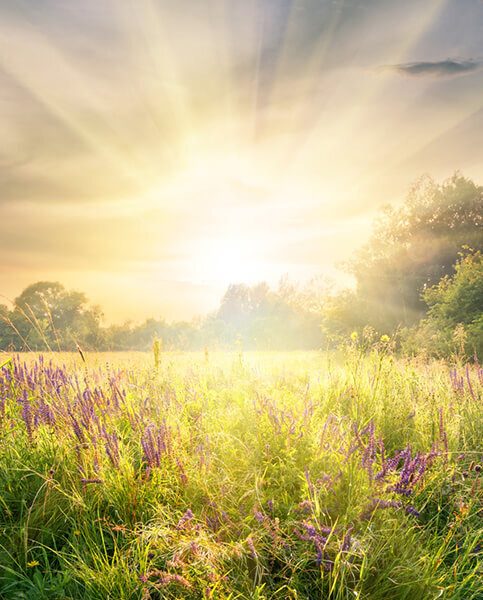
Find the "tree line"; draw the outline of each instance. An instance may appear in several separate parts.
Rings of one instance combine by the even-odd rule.
[[[100,307],[90,305],[84,293],[66,290],[59,282],[38,282],[27,287],[14,302],[12,310],[0,305],[0,348],[15,350],[75,350],[78,346],[90,350],[145,350],[151,347],[154,339],[162,340],[163,348],[171,350],[201,349],[205,347],[225,349],[241,344],[247,349],[309,349],[319,347],[323,340],[320,325],[320,314],[309,306],[304,306],[303,297],[308,292],[283,279],[276,290],[271,290],[265,282],[250,287],[242,283],[230,285],[222,298],[218,309],[207,316],[189,321],[169,322],[162,319],[148,318],[142,324],[125,323],[103,327],[103,314]]]
[[[0,304],[0,350],[74,350],[79,346],[88,350],[147,350],[155,339],[161,339],[165,349],[232,348],[239,344],[246,349],[312,349],[325,348],[344,343],[354,331],[360,339],[377,339],[382,335],[390,337],[402,351],[410,353],[424,351],[435,356],[446,356],[454,352],[481,356],[483,352],[483,187],[457,173],[440,185],[426,175],[413,185],[403,205],[398,208],[385,207],[374,224],[372,236],[345,267],[355,278],[355,288],[336,292],[326,281],[317,279],[301,287],[284,277],[274,290],[263,282],[255,285],[233,284],[228,287],[217,309],[204,317],[190,321],[174,322],[151,318],[140,324],[126,323],[104,327],[102,309],[90,304],[84,293],[67,290],[58,282],[38,282],[27,287],[15,300],[11,308]]]

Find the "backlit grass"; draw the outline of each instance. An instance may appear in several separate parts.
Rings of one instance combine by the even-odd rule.
[[[372,599],[481,599],[481,412],[482,369],[416,361],[400,361],[380,349],[366,356],[353,345],[340,354],[300,353],[160,353],[156,369],[151,354],[87,355],[85,364],[78,355],[20,355],[0,369],[0,597],[7,599],[107,599],[215,598]]]

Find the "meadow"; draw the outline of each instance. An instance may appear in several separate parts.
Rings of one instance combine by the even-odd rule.
[[[114,600],[205,599],[458,600],[482,599],[481,540],[482,399],[483,371],[478,365],[397,358],[383,345],[367,353],[353,343],[337,353],[241,353],[159,353],[156,365],[151,353],[89,354],[22,354],[13,356],[0,370],[0,598],[7,600],[76,599]]]

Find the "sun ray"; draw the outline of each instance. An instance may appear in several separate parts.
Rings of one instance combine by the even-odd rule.
[[[382,94],[391,77],[390,73],[380,72],[378,78],[373,78],[362,87],[358,87],[357,96],[350,109],[342,113],[333,139],[334,145],[344,146],[351,137],[351,132],[359,130],[361,126],[365,124],[368,115],[378,96]],[[412,30],[412,34],[391,53],[391,60],[395,63],[404,62],[406,57],[432,25],[437,17],[447,4],[448,0],[433,0],[430,4],[425,4],[424,10],[418,23]],[[312,151],[311,147],[315,139],[323,136],[325,125],[324,112],[318,116],[314,116],[310,121],[310,127],[305,130],[303,134],[298,140],[298,148],[297,155],[291,164],[292,169],[304,161],[308,153]]]
[[[102,106],[94,88],[89,92],[90,86],[95,85],[95,81],[85,79],[77,68],[40,33],[34,30],[10,26],[15,33],[14,37],[0,27],[0,42],[5,50],[0,57],[0,64],[4,71],[21,84],[51,114],[88,146],[92,152],[107,160],[114,168],[119,169],[129,177],[140,182],[143,176],[140,164],[133,168],[137,158],[130,154],[129,148],[118,138],[112,124],[103,118],[86,119],[81,117],[83,112],[91,115],[100,117]],[[51,74],[55,74],[56,81],[61,81],[62,88],[55,87]],[[43,69],[31,69],[33,61],[43,65]]]

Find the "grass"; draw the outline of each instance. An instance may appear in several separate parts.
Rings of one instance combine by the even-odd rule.
[[[400,360],[383,351],[362,354],[354,344],[341,354],[299,353],[158,353],[156,368],[152,356],[144,353],[87,355],[85,363],[75,354],[19,355],[0,369],[0,597],[6,599],[259,599],[407,600],[440,598],[455,600],[481,599],[481,456],[483,433],[481,410],[482,371],[477,366],[447,365],[435,362]]]

